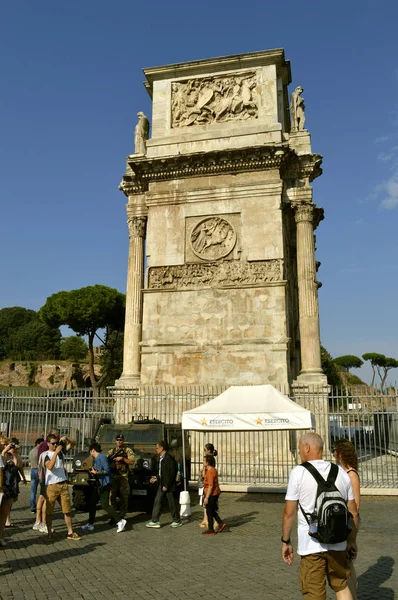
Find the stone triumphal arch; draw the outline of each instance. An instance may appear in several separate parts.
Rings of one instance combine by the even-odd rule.
[[[139,384],[257,384],[264,383],[297,385],[326,384],[321,367],[314,231],[323,217],[323,210],[314,204],[311,182],[321,174],[321,156],[312,152],[310,134],[305,128],[305,109],[301,86],[288,95],[291,72],[283,50],[278,49],[145,69],[146,88],[152,100],[151,133],[149,138],[149,119],[140,111],[135,132],[135,153],[127,156],[127,166],[120,188],[128,199],[129,254],[124,359],[123,373],[116,387],[133,387]]]

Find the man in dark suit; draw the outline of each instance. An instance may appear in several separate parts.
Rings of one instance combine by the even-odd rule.
[[[176,528],[182,525],[174,496],[176,488],[176,464],[174,458],[166,452],[168,448],[166,442],[162,440],[156,444],[156,449],[159,459],[158,472],[157,476],[153,476],[150,481],[153,484],[157,482],[158,488],[154,503],[151,521],[145,525],[150,528],[161,528],[159,520],[163,498],[166,496],[169,506],[173,521],[170,526]]]

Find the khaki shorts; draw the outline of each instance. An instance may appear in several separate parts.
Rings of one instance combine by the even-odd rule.
[[[61,509],[64,514],[71,513],[72,511],[68,484],[65,482],[61,483],[52,484],[48,485],[46,491],[46,514],[51,515],[53,511],[55,503],[57,499],[61,506]]]
[[[334,551],[330,551],[311,554],[301,557],[300,576],[300,586],[303,596],[308,600],[326,600],[326,578],[333,592],[343,591],[347,586],[347,580],[350,574],[349,562],[346,555],[346,551]]]

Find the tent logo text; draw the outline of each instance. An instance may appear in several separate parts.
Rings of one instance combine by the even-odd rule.
[[[211,426],[217,426],[224,427],[228,426],[233,425],[234,422],[233,419],[210,419],[209,424]]]

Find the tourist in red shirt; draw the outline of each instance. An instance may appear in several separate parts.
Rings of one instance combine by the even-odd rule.
[[[199,472],[198,485],[198,489],[200,500],[200,505],[204,505],[204,485],[205,469],[202,464],[202,466]],[[212,443],[207,443],[204,448],[204,456],[212,455],[215,459],[217,455],[217,451]],[[207,513],[205,505],[204,510],[203,521],[199,525],[201,528],[208,529]]]
[[[202,534],[207,536],[216,535],[214,528],[214,519],[218,524],[218,533],[221,533],[225,529],[226,525],[218,515],[218,501],[221,490],[219,486],[217,470],[215,468],[215,459],[213,455],[204,456],[203,464],[205,473],[204,484],[204,504],[207,513],[208,527]]]

